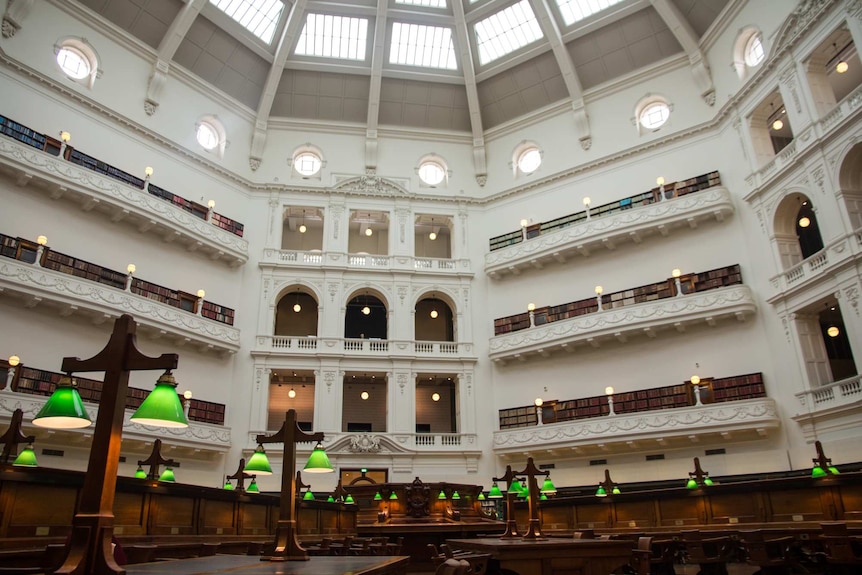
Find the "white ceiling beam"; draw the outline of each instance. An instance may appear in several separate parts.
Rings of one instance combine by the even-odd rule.
[[[262,157],[265,144],[269,117],[276,92],[284,71],[285,64],[297,37],[301,31],[302,17],[305,12],[306,0],[296,0],[289,13],[278,43],[274,59],[263,88],[258,108],[249,158],[250,168],[254,171],[258,169]]]
[[[690,63],[692,75],[703,99],[711,107],[715,101],[715,90],[708,63],[700,47],[697,36],[693,28],[678,8],[675,3],[670,0],[650,0],[652,5],[669,28],[686,53]]]
[[[365,153],[365,163],[366,173],[375,174],[377,166],[378,134],[383,64],[386,46],[385,45],[387,22],[387,12],[388,0],[378,0],[377,5],[375,28],[372,47],[367,118]]]
[[[562,39],[562,35],[558,24],[553,16],[547,0],[535,0],[532,5],[541,29],[549,42],[571,100],[575,124],[579,140],[583,149],[588,150],[591,146],[591,136],[589,122],[585,108],[582,87],[569,54]]]
[[[486,152],[481,113],[481,106],[479,101],[475,68],[470,37],[466,22],[463,3],[459,0],[454,0],[452,5],[456,23],[455,27],[459,60],[462,66],[473,140],[473,158],[476,181],[480,186],[484,186],[487,180]]]
[[[153,65],[153,70],[149,80],[144,106],[147,115],[153,115],[158,107],[162,91],[166,82],[171,61],[191,26],[208,0],[191,0],[181,9],[170,25],[158,48],[156,61]]]

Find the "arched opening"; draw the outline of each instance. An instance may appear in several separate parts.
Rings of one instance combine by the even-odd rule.
[[[823,242],[820,233],[817,218],[810,201],[806,200],[801,203],[796,216],[796,232],[803,260],[807,258],[823,249]]]
[[[297,423],[302,430],[309,432],[313,431],[315,392],[315,380],[314,373],[309,370],[295,370],[284,368],[286,369],[274,369],[270,376],[269,397],[267,417],[267,429],[271,431],[277,431],[284,421],[285,412],[290,409],[295,409],[297,413]]]
[[[846,331],[840,307],[835,301],[826,304],[818,316],[821,334],[823,338],[833,381],[839,381],[857,375],[857,371],[850,343]]]
[[[839,173],[839,193],[853,230],[862,229],[862,144],[856,144],[851,148],[842,161]]]
[[[457,379],[455,374],[425,374],[417,375],[416,384],[416,433],[458,433],[457,414],[458,397],[457,392]]]
[[[299,288],[295,288],[282,296],[277,305],[276,310],[274,335],[289,336],[309,336],[316,337],[318,326],[318,304],[314,297],[304,292]]]
[[[418,301],[416,305],[414,319],[414,327],[415,341],[454,341],[454,326],[452,310],[446,302],[432,294]]]
[[[823,249],[823,244],[814,207],[808,196],[801,193],[792,193],[785,197],[778,206],[774,218],[774,240],[781,259],[783,269],[789,269]]]
[[[388,388],[386,374],[381,372],[347,372],[343,378],[342,432],[361,433],[378,433],[387,431],[387,422]]]
[[[386,304],[375,295],[365,292],[355,296],[348,301],[345,312],[345,318],[344,337],[357,339],[387,339],[387,322],[388,316]]]

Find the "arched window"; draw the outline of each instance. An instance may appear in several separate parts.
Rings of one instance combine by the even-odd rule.
[[[196,123],[195,128],[195,136],[196,140],[201,147],[208,152],[214,153],[222,157],[226,146],[226,132],[221,122],[214,115],[209,115],[200,118]]]
[[[447,185],[449,173],[447,163],[438,155],[432,154],[424,156],[420,160],[416,172],[420,180],[421,187],[441,187]]]
[[[766,49],[763,43],[763,38],[760,30],[752,26],[743,29],[738,35],[733,48],[733,65],[740,79],[744,80],[748,78],[751,71],[762,63],[766,56]]]
[[[69,78],[85,85],[90,89],[93,85],[95,80],[99,73],[97,55],[92,46],[82,38],[65,38],[58,41],[54,46],[57,64],[62,72]]]
[[[513,170],[516,177],[529,175],[537,171],[542,164],[543,156],[543,152],[539,146],[535,143],[530,141],[524,141],[519,144],[513,152],[512,161]]]

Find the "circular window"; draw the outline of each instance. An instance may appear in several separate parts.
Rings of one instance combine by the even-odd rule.
[[[542,159],[542,155],[538,148],[533,147],[523,151],[518,157],[517,164],[520,171],[528,174],[534,172],[541,165]]]
[[[196,139],[201,146],[207,150],[212,150],[218,146],[219,142],[219,136],[217,130],[210,124],[206,122],[199,122],[196,132]]]
[[[647,129],[656,129],[663,125],[669,118],[670,108],[665,102],[658,101],[649,104],[643,108],[639,117],[639,121],[642,126]]]
[[[309,151],[298,154],[294,159],[294,167],[298,173],[304,176],[312,176],[318,173],[321,168],[322,164],[321,158],[316,154]]]
[[[753,34],[747,43],[744,52],[744,57],[746,65],[750,67],[756,66],[763,61],[765,54],[764,48],[761,39],[759,32],[758,34]]]
[[[90,63],[84,53],[74,47],[65,46],[58,51],[57,56],[57,62],[66,75],[74,79],[82,79],[86,77],[90,74],[91,68]]]
[[[438,163],[429,161],[421,164],[418,173],[419,177],[426,185],[433,186],[441,183],[445,177],[445,169]]]

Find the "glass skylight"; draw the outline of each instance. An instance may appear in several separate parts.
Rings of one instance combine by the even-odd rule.
[[[541,29],[529,2],[525,0],[521,1],[476,23],[474,27],[476,35],[480,64],[485,64],[493,61],[517,49],[543,37]]]
[[[272,40],[278,21],[284,7],[282,0],[210,0],[211,3],[263,41],[269,44]]]
[[[566,25],[570,25],[608,8],[618,3],[623,0],[557,0],[560,11]]]
[[[365,60],[368,25],[368,19],[309,13],[298,42],[295,54],[356,60]]]
[[[436,8],[447,8],[446,0],[396,0],[396,4],[405,4]]]
[[[451,29],[447,28],[394,22],[392,30],[392,40],[390,48],[390,63],[446,69],[457,69],[457,65]]]

